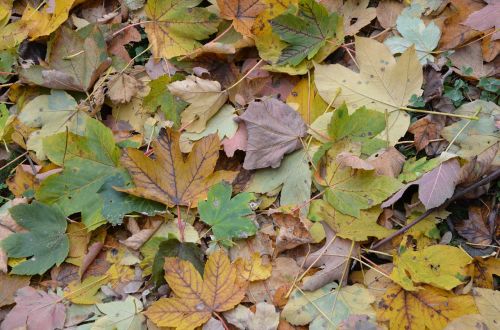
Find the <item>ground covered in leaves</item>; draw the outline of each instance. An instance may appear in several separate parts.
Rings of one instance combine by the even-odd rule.
[[[500,329],[499,246],[500,109],[499,104],[500,1],[496,0],[63,0],[0,0],[0,326],[0,330],[27,329],[245,329],[249,330],[298,329]]]

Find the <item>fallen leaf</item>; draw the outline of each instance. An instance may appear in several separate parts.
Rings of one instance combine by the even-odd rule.
[[[391,28],[395,27],[397,19],[405,7],[403,3],[392,1],[383,1],[378,4],[376,9],[377,19],[381,26],[385,29]]]
[[[414,144],[418,152],[419,151],[425,149],[429,144],[431,140],[438,139],[440,135],[439,134],[440,128],[437,123],[433,122],[429,117],[424,117],[419,119],[415,122],[409,127],[408,132],[414,134]]]
[[[480,35],[481,32],[472,30],[471,28],[462,24],[472,12],[476,11],[484,7],[484,3],[482,1],[472,0],[451,0],[451,6],[452,10],[449,16],[444,19],[441,26],[446,27],[442,29],[442,35],[439,44],[439,49],[452,49],[463,44]]]
[[[391,279],[400,285],[406,290],[413,291],[420,289],[415,284],[422,283],[426,283],[446,290],[450,290],[463,283],[463,276],[465,276],[464,267],[472,261],[471,257],[461,249],[452,246],[442,245],[433,245],[419,251],[414,251],[408,250],[394,257],[394,268],[391,274]]]
[[[246,123],[248,135],[248,141],[245,159],[243,166],[246,169],[255,169],[269,167],[275,168],[280,166],[281,160],[285,154],[290,153],[302,147],[300,139],[306,135],[307,128],[305,124],[298,113],[284,103],[275,99],[268,98],[261,102],[252,102],[244,113],[238,118]]]
[[[229,138],[225,138],[221,143],[227,156],[229,157],[233,157],[236,150],[246,151],[248,139],[248,136],[246,126],[243,122],[239,122],[238,127],[236,131],[233,136]]]
[[[30,204],[23,204],[12,207],[9,210],[13,218],[17,224],[30,231],[23,233],[14,233],[2,241],[2,246],[9,258],[13,258],[32,257],[13,267],[11,274],[26,275],[42,274],[55,265],[60,265],[65,259],[69,251],[69,241],[65,232],[67,225],[65,216],[56,208],[37,202]]]
[[[190,104],[181,114],[181,124],[188,132],[199,133],[203,131],[206,127],[208,120],[213,117],[227,100],[228,96],[227,91],[222,91],[220,83],[216,81],[202,79],[195,76],[188,76],[185,80],[173,82],[168,87],[172,94],[179,97]]]
[[[16,303],[15,302],[15,294],[17,290],[30,285],[30,278],[31,277],[27,276],[7,275],[0,271],[0,282],[3,284],[0,288],[0,307],[2,307]]]
[[[197,41],[205,39],[217,31],[216,28],[218,22],[217,16],[206,9],[197,7],[201,0],[195,0],[187,2],[183,1],[171,0],[164,1],[158,0],[148,0],[144,9],[147,17],[153,22],[145,25],[145,30],[152,47],[152,53],[155,58],[171,58],[189,53],[202,45]]]
[[[457,159],[451,159],[440,164],[440,165],[429,172],[425,173],[419,180],[419,198],[424,205],[426,209],[430,209],[442,205],[446,200],[452,196],[459,179],[460,170],[460,166]]]
[[[374,319],[375,313],[371,305],[375,300],[367,289],[358,284],[339,288],[338,284],[334,283],[330,283],[312,292],[306,292],[296,289],[291,293],[289,301],[282,312],[282,317],[293,325],[305,325],[310,323],[309,329],[336,329],[342,322],[347,320],[352,315],[367,315],[370,319]]]
[[[207,194],[207,200],[198,202],[198,208],[201,220],[209,225],[217,240],[223,245],[230,246],[233,238],[245,238],[255,234],[257,227],[247,216],[254,214],[250,206],[250,202],[255,199],[254,194],[243,192],[231,198],[232,192],[232,186],[224,182],[221,182],[211,187]]]
[[[127,168],[131,175],[136,187],[119,190],[130,194],[159,202],[169,206],[182,205],[196,207],[199,199],[206,196],[208,189],[214,184],[223,180],[232,181],[237,173],[228,171],[219,171],[213,172],[218,157],[219,145],[219,140],[216,134],[206,137],[195,143],[189,156],[184,160],[179,148],[179,133],[168,130],[152,143],[156,156],[155,160],[151,159],[144,155],[142,151],[135,149],[128,148],[121,159],[122,164]],[[168,177],[164,173],[171,173]]]
[[[414,48],[410,48],[406,51],[396,60],[386,46],[374,40],[367,38],[356,37],[356,59],[360,69],[360,73],[356,73],[339,64],[329,65],[315,64],[315,83],[320,94],[327,103],[332,103],[336,108],[345,102],[350,113],[363,106],[383,113],[388,112],[388,124],[385,131],[380,133],[380,138],[386,140],[388,135],[388,142],[392,145],[405,134],[410,123],[409,115],[401,111],[401,107],[406,107],[412,95],[421,95],[422,91],[420,87],[423,81],[422,70]]]
[[[97,309],[105,315],[98,318],[93,325],[92,328],[101,329],[107,329],[111,328],[119,330],[135,329],[140,330],[146,329],[146,321],[142,312],[143,310],[143,305],[140,300],[129,295],[124,301],[115,301],[96,305]]]
[[[483,31],[493,28],[495,28],[495,32],[492,37],[493,40],[497,40],[500,39],[500,32],[496,30],[500,29],[500,22],[498,19],[498,15],[496,15],[500,10],[500,2],[493,0],[486,0],[484,1],[489,4],[485,6],[485,7],[470,14],[467,18],[462,24],[470,27],[476,30]]]
[[[247,284],[241,281],[237,275],[235,266],[230,264],[229,258],[221,251],[211,254],[205,266],[204,280],[191,263],[175,258],[165,258],[165,278],[176,296],[169,298],[162,298],[151,305],[144,314],[158,326],[163,326],[185,329],[194,329],[208,321],[214,312],[223,312],[231,309],[243,299]]]
[[[476,256],[469,266],[470,272],[473,279],[475,286],[490,289],[494,289],[494,275],[500,276],[500,259],[493,257],[485,259]]]
[[[16,329],[24,327],[43,330],[63,329],[66,316],[66,310],[65,305],[61,302],[61,298],[55,294],[37,290],[31,287],[25,287],[18,290],[15,298],[16,304],[2,322],[2,329]]]
[[[258,0],[216,0],[220,10],[220,16],[225,19],[232,20],[234,29],[245,36],[251,37],[253,36],[251,29],[255,19],[266,7],[265,5]]]
[[[306,291],[314,291],[333,281],[342,279],[344,270],[350,261],[350,256],[357,253],[356,250],[358,249],[353,241],[343,239],[335,236],[335,232],[327,226],[323,225],[326,235],[325,245],[317,251],[308,255],[303,262],[303,267],[324,267],[320,271],[307,278],[303,282],[302,289]]]
[[[450,322],[446,326],[445,330],[460,330],[466,328],[468,329],[487,330],[489,329],[484,318],[479,314],[469,314],[454,319]]]
[[[256,303],[256,309],[254,313],[248,308],[242,305],[239,305],[234,309],[223,314],[227,321],[240,329],[253,330],[274,330],[278,328],[279,318],[279,314],[273,305],[265,302]]]
[[[328,106],[321,97],[313,83],[313,79],[306,79],[304,78],[297,83],[286,100],[286,103],[297,110],[301,115],[306,124],[310,124],[313,122],[322,114],[327,110]]]
[[[399,152],[395,147],[389,147],[391,148],[384,149],[369,157],[367,160],[375,169],[378,175],[383,175],[397,178],[401,172],[403,167],[406,162],[404,155]]]
[[[47,36],[58,29],[60,25],[64,23],[67,20],[69,12],[75,1],[73,0],[68,1],[62,0],[55,0],[50,3],[47,3],[40,11],[39,8],[34,8],[29,5],[26,8],[21,19],[28,22],[29,37],[33,40],[43,36]]]
[[[369,0],[353,1],[355,0],[349,0],[344,3],[339,12],[343,16],[344,26],[344,34],[347,36],[352,36],[357,34],[360,30],[371,22],[377,15],[376,8],[372,7],[368,8]]]
[[[500,323],[499,316],[500,309],[499,308],[500,292],[488,289],[478,288],[474,288],[473,293],[474,299],[478,310],[481,315],[485,320],[487,324],[490,329],[494,329],[498,327],[497,325]]]
[[[460,236],[464,237],[468,242],[472,243],[480,245],[476,247],[480,249],[482,244],[484,249],[491,243],[492,239],[492,234],[488,226],[488,209],[484,208],[471,206],[468,211],[469,217],[468,219],[463,219],[459,222],[454,224],[454,226]]]
[[[262,260],[261,256],[259,252],[255,252],[251,255],[251,259],[246,259],[240,258],[236,259],[234,263],[238,270],[238,275],[242,277],[246,280],[251,282],[265,280],[271,276],[272,269],[272,265],[270,263],[262,264]]]
[[[494,63],[484,63],[483,58],[481,47],[478,43],[472,43],[464,47],[458,48],[454,53],[450,55],[450,59],[453,65],[454,71],[463,76],[468,77],[472,77],[476,79],[493,75],[498,71]],[[464,68],[471,68],[473,72],[469,73],[464,72]]]
[[[134,250],[138,250],[157,230],[161,226],[163,222],[162,220],[151,220],[151,225],[145,228],[141,229],[136,232],[132,232],[133,235],[129,237],[125,240],[121,240],[120,243]],[[133,218],[129,219],[128,226],[126,227],[130,227],[133,222],[137,227],[137,224]]]
[[[463,315],[472,314],[477,314],[477,309],[471,296],[467,295],[456,295],[452,293],[429,286],[425,286],[421,290],[415,291],[407,291],[395,284],[389,288],[381,299],[375,304],[377,312],[377,320],[383,322],[389,322],[389,329],[419,329],[440,330],[444,328],[450,321]]]
[[[88,276],[82,281],[77,280],[72,282],[68,284],[64,293],[64,298],[76,304],[93,305],[102,301],[95,295],[103,285],[107,284],[110,280],[107,275],[102,275],[100,276]]]
[[[139,89],[140,81],[131,75],[123,73],[118,73],[111,78],[107,84],[108,88],[108,95],[113,103],[127,103],[131,101],[132,97],[136,95]]]
[[[269,21],[272,27],[272,31],[279,35],[281,39],[288,44],[282,51],[277,64],[290,64],[295,67],[306,58],[310,60],[330,41],[334,42],[335,37],[338,37],[337,27],[341,21],[339,16],[335,13],[329,14],[325,7],[312,0],[299,0],[298,16],[287,12],[274,18]]]
[[[280,213],[276,213],[272,215],[274,223],[280,228],[276,240],[276,245],[274,254],[277,255],[286,250],[292,249],[300,245],[313,242],[309,231],[310,223],[307,219],[302,219],[293,214]]]

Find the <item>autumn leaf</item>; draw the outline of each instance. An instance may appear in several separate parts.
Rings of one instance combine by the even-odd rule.
[[[152,46],[152,52],[155,58],[159,58],[166,57],[167,59],[181,55],[185,55],[202,45],[197,41],[205,39],[216,32],[217,18],[214,14],[203,8],[196,7],[202,0],[192,0],[188,1],[172,0],[163,1],[159,0],[148,0],[144,9],[147,16],[152,22],[145,25],[145,30]]]
[[[198,206],[201,220],[209,225],[216,238],[224,245],[230,246],[233,238],[245,238],[254,234],[257,229],[256,225],[247,217],[254,213],[250,206],[250,202],[255,199],[254,194],[243,192],[231,198],[232,192],[232,187],[223,181],[211,187],[208,191],[208,196],[206,201],[199,201]]]
[[[385,131],[379,134],[381,139],[389,137],[388,141],[392,145],[407,132],[410,122],[409,115],[400,111],[401,107],[406,107],[412,95],[422,95],[421,87],[423,79],[422,69],[415,52],[415,48],[410,48],[406,51],[396,60],[385,45],[368,38],[356,37],[356,60],[361,69],[358,74],[339,64],[327,65],[315,64],[315,83],[320,94],[327,103],[333,102],[333,106],[339,106],[345,102],[351,114],[355,109],[365,106],[370,109],[388,113],[388,124]]]
[[[223,180],[231,182],[237,173],[229,171],[214,171],[215,165],[219,155],[219,139],[215,134],[204,138],[194,144],[192,152],[184,159],[179,147],[179,133],[168,130],[152,143],[156,157],[155,161],[144,155],[142,151],[136,149],[128,148],[122,156],[121,161],[123,165],[130,173],[136,187],[119,190],[136,196],[156,201],[171,207],[175,205],[182,205],[196,207],[199,199],[205,197],[210,186]]]
[[[497,31],[500,29],[500,23],[498,20],[498,16],[494,13],[498,13],[500,10],[500,5],[497,1],[491,0],[485,0],[489,4],[481,9],[470,14],[467,18],[462,24],[470,27],[476,30],[485,31],[491,28],[495,28],[495,32],[492,37],[493,40],[497,40],[500,39],[500,32]]]
[[[499,322],[499,307],[500,295],[498,291],[488,289],[480,288],[474,288],[473,293],[477,308],[482,316],[483,316],[489,328],[495,329]]]
[[[258,0],[216,0],[220,10],[220,14],[222,18],[233,21],[233,26],[235,30],[246,36],[252,37],[251,29],[255,19],[266,7],[265,5]]]
[[[126,329],[134,329],[141,330],[146,329],[146,322],[144,315],[142,314],[143,306],[140,300],[129,295],[124,301],[114,301],[96,305],[98,310],[105,315],[98,318],[93,325],[92,328],[103,329],[116,328],[117,330]]]
[[[258,252],[254,252],[249,259],[239,258],[235,260],[234,264],[238,271],[238,275],[246,280],[251,282],[263,280],[268,279],[271,275],[272,269],[272,265],[268,263],[263,265],[261,256]]]
[[[240,329],[255,330],[273,330],[278,328],[279,320],[280,322],[279,315],[274,305],[265,302],[261,302],[256,305],[255,314],[248,308],[242,305],[238,305],[235,309],[224,313],[224,316],[228,322],[234,325]]]
[[[223,252],[217,251],[210,256],[205,266],[203,279],[191,263],[175,258],[165,258],[165,277],[175,296],[170,298],[162,298],[153,304],[144,314],[157,325],[163,327],[174,327],[178,329],[194,329],[208,321],[214,312],[222,312],[231,309],[243,299],[246,289],[246,283],[239,279],[235,266],[231,265],[228,257]]]
[[[477,310],[473,298],[469,295],[456,295],[452,293],[429,286],[424,286],[421,290],[415,291],[406,291],[402,287],[393,284],[386,291],[383,297],[376,303],[377,319],[382,322],[389,322],[389,329],[421,329],[440,330],[444,328],[450,321],[463,315],[472,314],[477,314]]]
[[[489,289],[494,289],[494,281],[495,275],[498,276],[500,275],[500,260],[493,257],[484,259],[480,257],[475,257],[471,264],[469,265],[469,269],[474,282],[476,286]]]

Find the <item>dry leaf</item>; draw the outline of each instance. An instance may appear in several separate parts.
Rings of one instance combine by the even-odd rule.
[[[307,219],[301,219],[295,215],[282,213],[274,213],[272,216],[275,223],[279,228],[278,236],[276,238],[276,246],[274,254],[275,256],[282,252],[296,247],[300,245],[313,242],[313,240],[309,231],[311,224]]]
[[[141,82],[131,75],[123,73],[118,73],[112,77],[108,83],[108,95],[112,102],[116,104],[119,103],[126,103],[130,102],[133,97],[137,94],[141,85]]]
[[[219,7],[221,17],[228,20],[232,20],[234,29],[245,36],[251,37],[253,36],[251,29],[256,17],[267,7],[258,0],[216,0]]]
[[[469,219],[464,219],[459,222],[454,224],[455,228],[460,236],[464,237],[468,242],[472,243],[477,244],[476,248],[486,248],[492,241],[492,234],[488,226],[488,221],[489,209],[484,207],[480,207],[471,206],[469,209]]]

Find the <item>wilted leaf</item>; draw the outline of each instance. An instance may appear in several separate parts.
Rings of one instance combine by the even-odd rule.
[[[473,260],[470,256],[462,250],[453,246],[439,245],[434,245],[419,251],[408,250],[393,258],[395,267],[391,275],[393,280],[407,290],[414,291],[420,288],[413,284],[426,283],[442,289],[450,290],[458,285],[462,284],[465,273],[464,268]]]
[[[219,142],[217,135],[211,135],[204,138],[194,144],[192,151],[185,160],[179,148],[179,133],[168,130],[152,143],[156,157],[155,161],[144,155],[142,151],[135,149],[128,148],[121,159],[122,164],[127,168],[131,175],[136,187],[119,190],[130,194],[159,202],[169,206],[182,205],[196,207],[199,199],[205,197],[210,186],[223,180],[231,182],[237,173],[228,171],[219,171],[213,172],[218,158]]]
[[[269,167],[275,168],[280,166],[281,160],[285,154],[290,153],[302,147],[300,139],[306,135],[307,127],[298,113],[284,103],[275,99],[268,98],[261,102],[252,102],[244,113],[239,118],[245,122],[248,133],[248,142],[245,159],[243,166],[246,169],[255,169]]]
[[[223,181],[211,187],[207,194],[208,196],[206,201],[201,201],[197,204],[201,220],[209,225],[216,238],[224,245],[231,245],[232,238],[245,238],[256,233],[257,227],[248,216],[254,214],[250,206],[250,202],[255,199],[254,194],[243,192],[231,198],[232,192],[232,187]]]
[[[152,53],[155,58],[160,58],[165,57],[169,59],[176,56],[188,54],[201,45],[198,41],[205,39],[216,32],[217,20],[216,15],[203,8],[196,7],[202,0],[179,1],[177,0],[148,0],[144,9],[146,14],[152,23],[146,24],[145,29],[152,46]]]
[[[3,321],[2,324],[2,329],[13,329],[24,328],[46,330],[60,329],[64,328],[64,324],[66,316],[66,309],[59,296],[52,293],[47,293],[43,291],[39,291],[31,287],[25,287],[18,290],[15,300],[16,304]]]
[[[230,264],[229,258],[221,251],[217,251],[210,256],[205,266],[204,280],[191,263],[175,258],[166,258],[165,265],[165,277],[175,296],[171,298],[162,298],[151,305],[144,314],[159,326],[174,327],[178,329],[194,329],[208,321],[213,313],[226,311],[231,309],[243,299],[246,289],[246,283],[241,281],[236,272],[236,268]]]
[[[467,295],[460,296],[446,291],[427,286],[417,291],[407,291],[397,285],[392,285],[386,292],[384,296],[376,303],[377,315],[377,321],[388,322],[390,329],[418,329],[441,330],[452,320],[463,315],[472,314],[477,314],[477,309],[471,296]]]
[[[234,325],[240,329],[253,330],[274,330],[278,328],[279,318],[279,313],[275,309],[274,305],[263,302],[256,304],[255,314],[248,308],[242,305],[238,305],[235,309],[224,313],[224,316],[228,322]]]
[[[2,246],[9,258],[13,258],[32,257],[12,268],[11,274],[27,275],[42,274],[55,265],[60,265],[65,259],[69,251],[69,241],[65,232],[67,224],[65,216],[57,209],[38,202],[34,202],[31,204],[22,204],[13,207],[9,210],[16,223],[29,231],[25,233],[16,233],[11,235],[2,241]]]
[[[406,51],[396,60],[386,46],[372,39],[356,37],[356,60],[360,67],[360,73],[356,73],[339,64],[329,65],[316,64],[315,69],[315,82],[320,94],[327,103],[333,102],[333,106],[339,106],[345,102],[351,114],[355,109],[365,106],[370,109],[376,110],[383,113],[388,112],[388,124],[386,128],[387,132],[380,133],[380,138],[385,140],[388,135],[391,146],[405,134],[410,123],[410,115],[400,111],[401,107],[407,106],[412,95],[422,95],[421,87],[423,80],[422,70],[414,48],[410,48]]]

